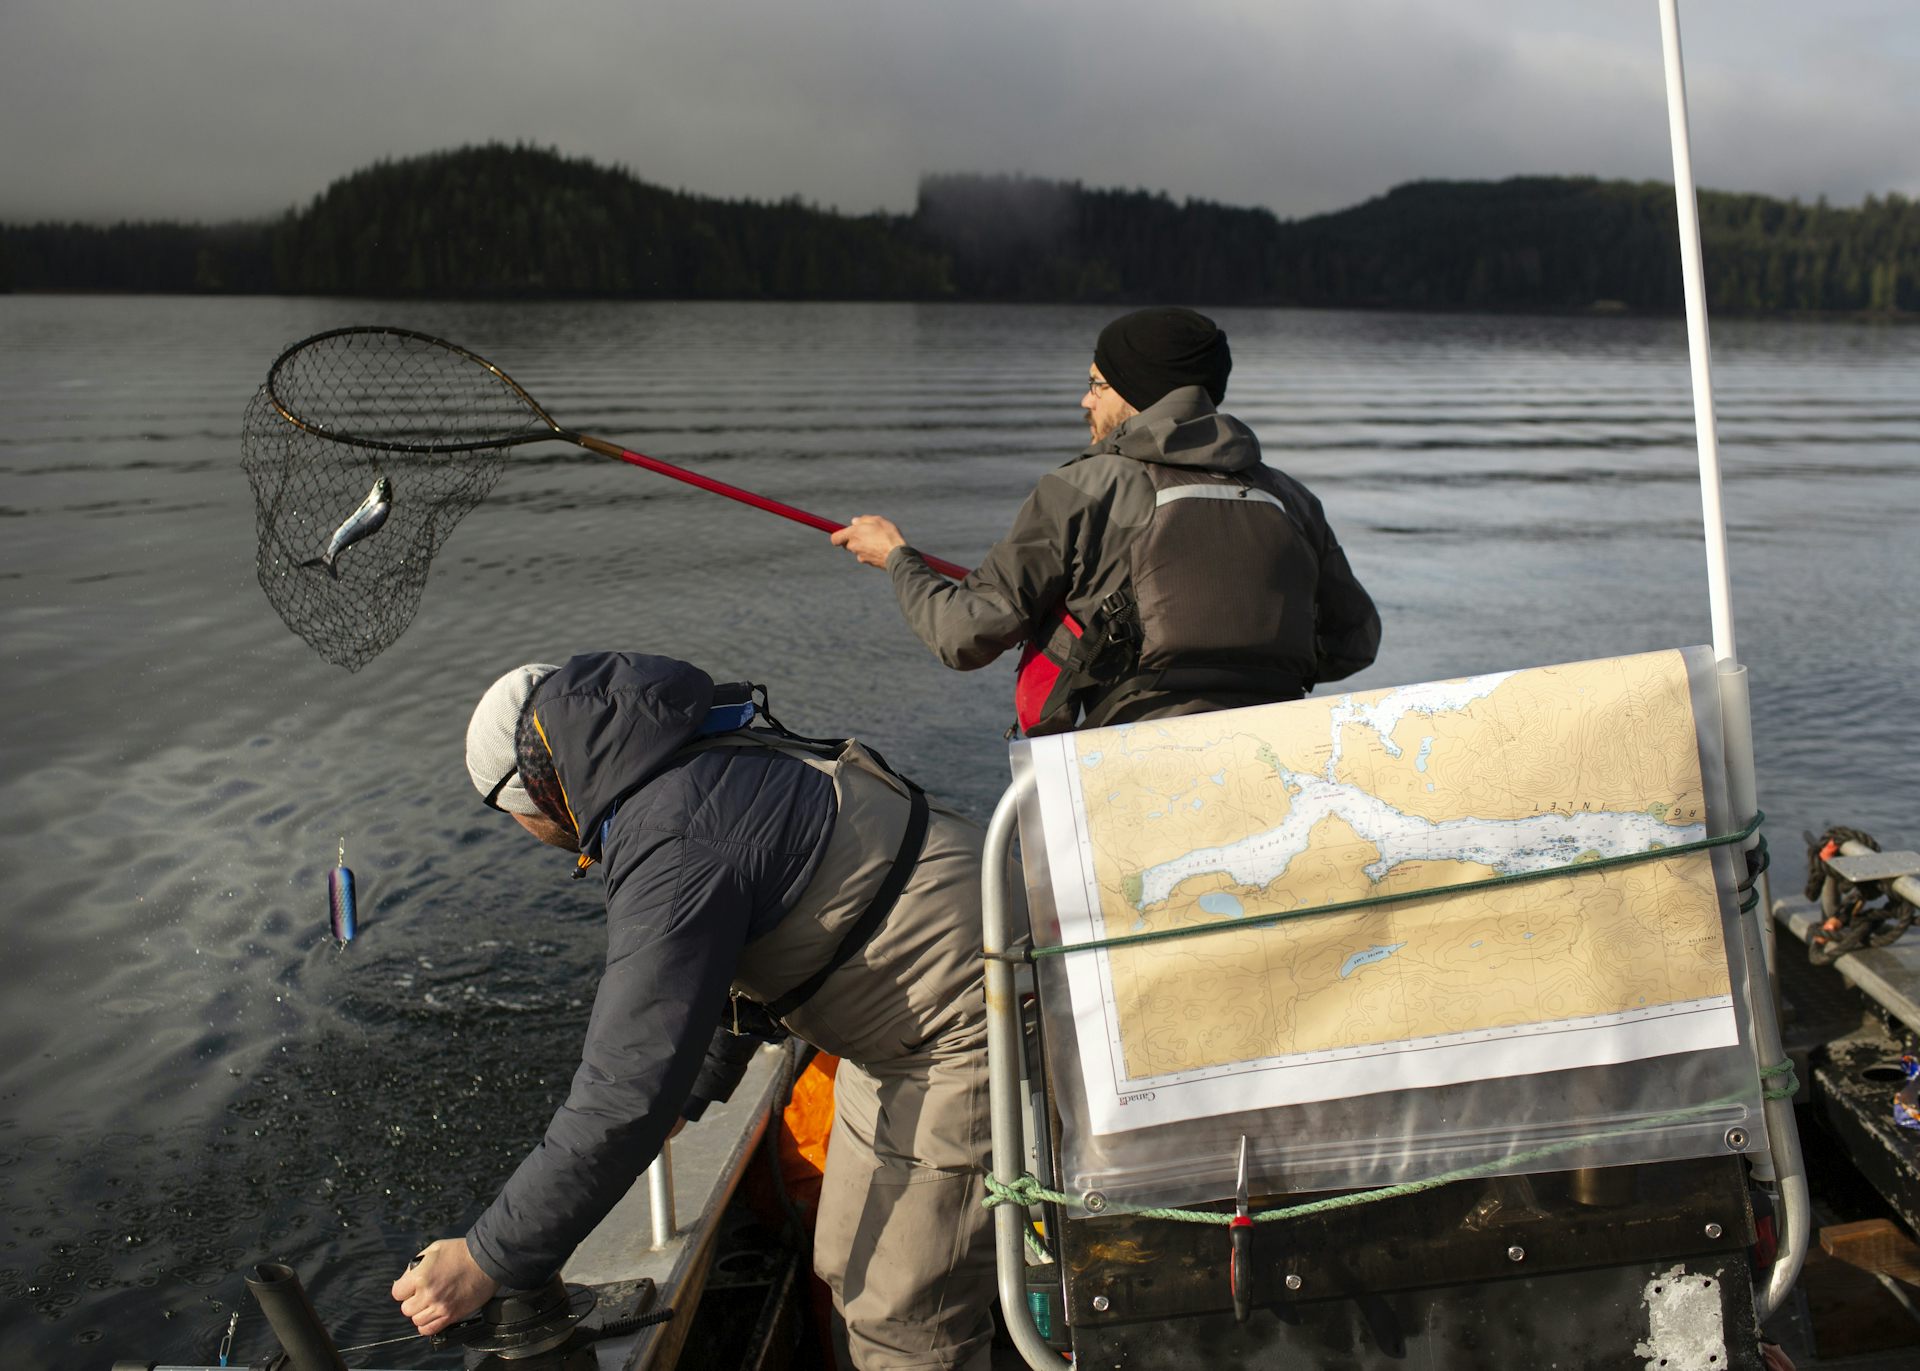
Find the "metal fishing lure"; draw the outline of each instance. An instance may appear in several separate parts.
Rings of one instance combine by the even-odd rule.
[[[344,837],[340,842],[337,866],[329,873],[328,886],[332,935],[342,949],[357,936],[357,906],[354,874],[344,863]]]

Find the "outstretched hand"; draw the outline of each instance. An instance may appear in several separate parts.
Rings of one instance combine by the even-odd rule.
[[[420,1334],[429,1336],[476,1312],[498,1289],[498,1282],[486,1274],[474,1260],[463,1239],[445,1239],[429,1244],[390,1289],[393,1298],[401,1303],[401,1312],[411,1320]]]
[[[853,553],[862,564],[883,569],[892,550],[905,544],[904,538],[897,526],[882,516],[862,515],[853,518],[848,526],[831,534],[832,543]]]

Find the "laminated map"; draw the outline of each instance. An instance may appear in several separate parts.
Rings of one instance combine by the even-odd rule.
[[[1701,755],[1719,759],[1718,714],[1707,650],[1689,649],[1486,675],[1058,735],[1028,744],[1044,835],[1046,879],[1061,947],[1158,930],[1202,930],[1178,938],[1064,954],[1092,1129],[1106,1133],[1256,1108],[1637,1060],[1731,1045],[1738,1040],[1722,925],[1732,897],[1709,849],[1456,893],[1413,893],[1695,843],[1709,837]],[[1251,928],[1248,920],[1380,897],[1402,897],[1357,910],[1306,914]]]

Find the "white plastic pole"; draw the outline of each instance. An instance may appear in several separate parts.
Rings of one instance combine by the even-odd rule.
[[[1737,662],[1712,384],[1702,255],[1691,153],[1677,0],[1659,0],[1665,73],[1705,531],[1713,644],[1718,663],[1730,802],[1740,821],[1757,811],[1757,793],[1746,670]],[[1765,1291],[1756,1294],[1762,1320],[1780,1307],[1796,1279],[1809,1247],[1810,1205],[1791,1101],[1779,1098],[1765,1103],[1769,1155],[1755,1160],[1755,1177],[1778,1185],[1782,1239]],[[1769,886],[1763,873],[1756,882],[1757,908],[1743,921],[1749,949],[1748,983],[1754,1048],[1761,1064],[1769,1066],[1784,1059],[1770,969],[1772,932]]]
[[[671,1242],[677,1233],[671,1141],[662,1144],[659,1155],[646,1171],[648,1189],[652,1244],[655,1249],[663,1248]]]
[[[1691,161],[1687,107],[1676,0],[1660,0],[1664,62],[1692,381],[1692,388],[1704,517],[1713,643],[1716,657],[1724,665],[1737,664],[1729,579],[1727,540],[1721,500],[1721,478],[1712,387],[1710,349],[1696,193]]]

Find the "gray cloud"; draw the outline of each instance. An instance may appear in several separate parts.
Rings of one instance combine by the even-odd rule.
[[[277,212],[369,161],[491,139],[524,140],[627,167],[649,180],[716,195],[802,198],[848,210],[907,207],[923,171],[1014,171],[1271,207],[1286,216],[1340,208],[1413,177],[1496,177],[1531,171],[1663,179],[1670,174],[1654,0],[1320,0],[1194,0],[1183,8],[1138,0],[831,0],[712,0],[697,7],[581,0],[537,6],[493,0],[7,0],[0,21],[0,218],[224,217]],[[1706,185],[1853,201],[1869,191],[1920,191],[1920,9],[1901,1],[1697,0],[1683,9],[1698,176]]]

